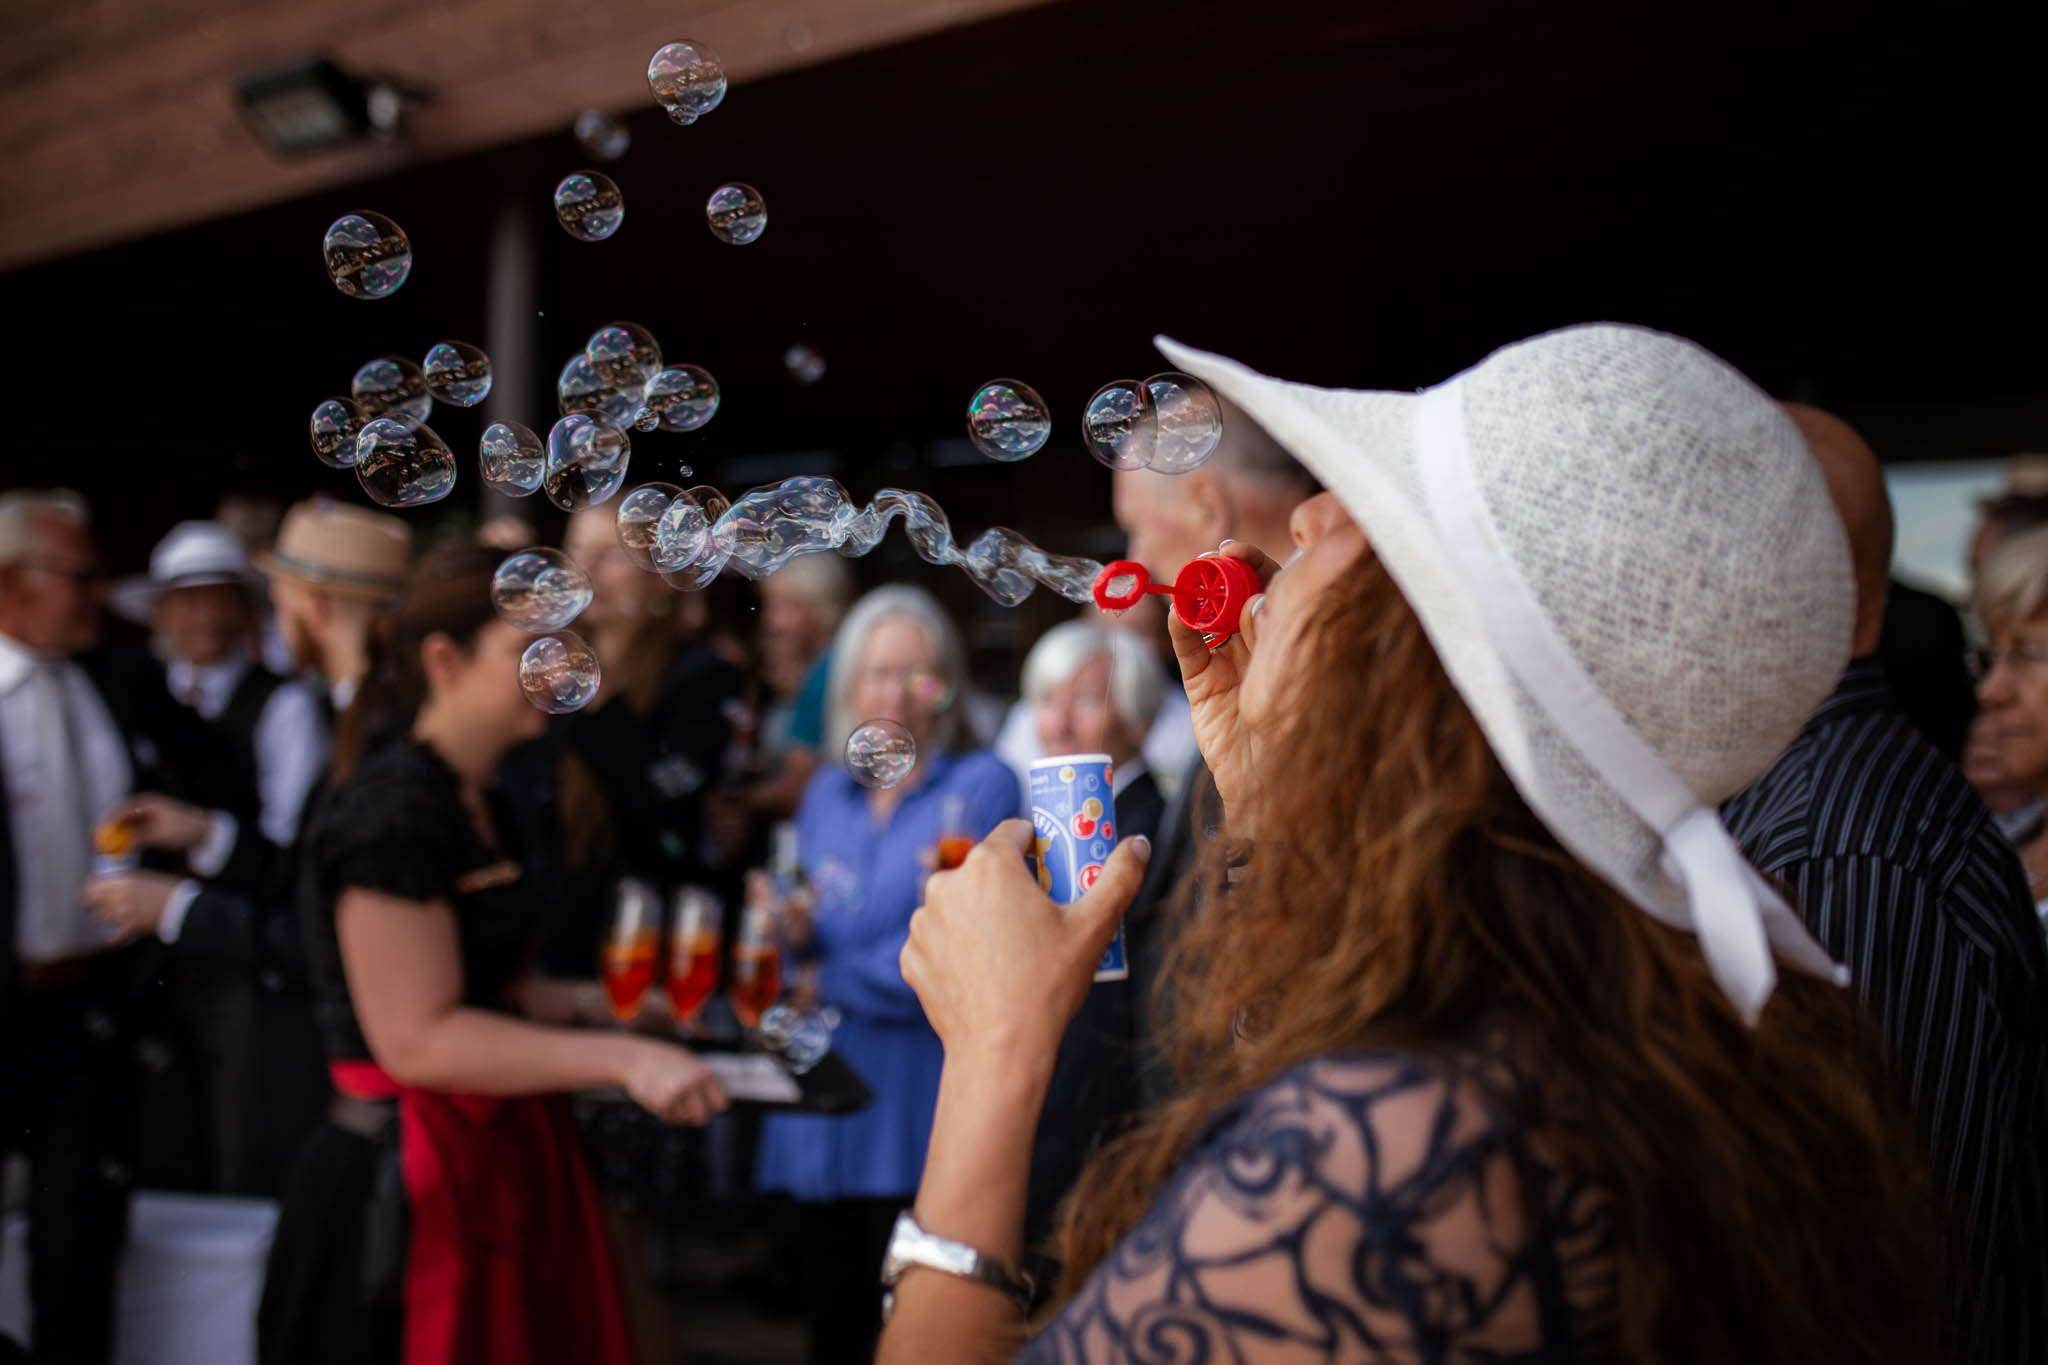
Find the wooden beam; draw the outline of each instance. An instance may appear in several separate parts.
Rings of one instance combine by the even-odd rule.
[[[748,81],[1030,6],[1043,0],[452,0],[371,0],[350,6],[314,0],[69,0],[63,4],[9,6],[0,33],[0,270],[170,229],[356,180],[564,128],[584,109],[625,110],[650,104],[644,66],[656,47],[679,38],[702,39],[720,53],[734,88],[713,118],[743,117]],[[237,78],[316,54],[329,55],[354,74],[384,73],[435,90],[431,103],[408,112],[400,142],[349,148],[292,163],[273,158],[242,125],[233,94]]]

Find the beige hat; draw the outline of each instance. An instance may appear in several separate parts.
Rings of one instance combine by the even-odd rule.
[[[1420,394],[1330,390],[1268,378],[1231,361],[1160,339],[1162,353],[1242,408],[1339,497],[1417,614],[1447,671],[1524,800],[1567,849],[1655,919],[1695,934],[1717,982],[1744,1018],[1754,1021],[1776,983],[1775,958],[1839,982],[1846,979],[1728,836],[1715,807],[1761,775],[1836,685],[1849,657],[1856,598],[1846,540],[1819,470],[1785,412],[1742,374],[1691,342],[1639,328],[1597,323],[1508,345],[1470,370]]]
[[[294,505],[285,515],[273,549],[257,556],[254,564],[265,575],[290,577],[314,584],[334,594],[374,598],[388,597],[403,588],[411,556],[411,529],[401,518],[316,497]]]

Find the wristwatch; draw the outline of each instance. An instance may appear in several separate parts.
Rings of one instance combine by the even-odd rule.
[[[887,1291],[883,1298],[883,1321],[888,1321],[893,1311],[893,1289],[906,1270],[920,1265],[983,1284],[1008,1295],[1024,1313],[1029,1311],[1034,1291],[1030,1277],[1014,1267],[969,1245],[930,1233],[917,1222],[912,1210],[900,1211],[890,1238],[881,1273],[881,1282]]]

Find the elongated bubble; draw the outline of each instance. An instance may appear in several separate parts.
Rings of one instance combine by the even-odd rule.
[[[877,547],[891,522],[900,519],[916,553],[929,564],[960,567],[997,602],[1013,607],[1028,597],[1035,586],[1044,586],[1077,603],[1092,602],[1091,585],[1103,566],[1090,559],[1049,554],[1009,527],[990,528],[964,549],[956,545],[944,510],[925,493],[884,488],[864,507],[856,507],[838,481],[820,476],[798,476],[746,493],[714,520],[697,561],[722,555],[726,567],[754,579],[765,577],[800,555],[832,550],[849,557],[863,556]],[[682,566],[683,572],[696,568],[695,561]]]

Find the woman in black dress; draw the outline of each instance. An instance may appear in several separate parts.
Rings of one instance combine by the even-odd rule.
[[[725,1103],[711,1074],[683,1048],[637,1035],[565,1028],[518,1017],[514,1004],[538,919],[492,788],[503,752],[541,729],[541,716],[520,693],[517,664],[530,637],[492,616],[487,589],[497,556],[469,546],[430,555],[383,630],[384,663],[339,727],[334,791],[309,837],[303,907],[322,1025],[338,1096],[331,1121],[309,1144],[286,1190],[259,1325],[263,1360],[279,1362],[598,1362],[623,1365],[631,1358],[602,1228],[572,1130],[553,1093],[616,1085],[665,1121],[699,1123]]]

